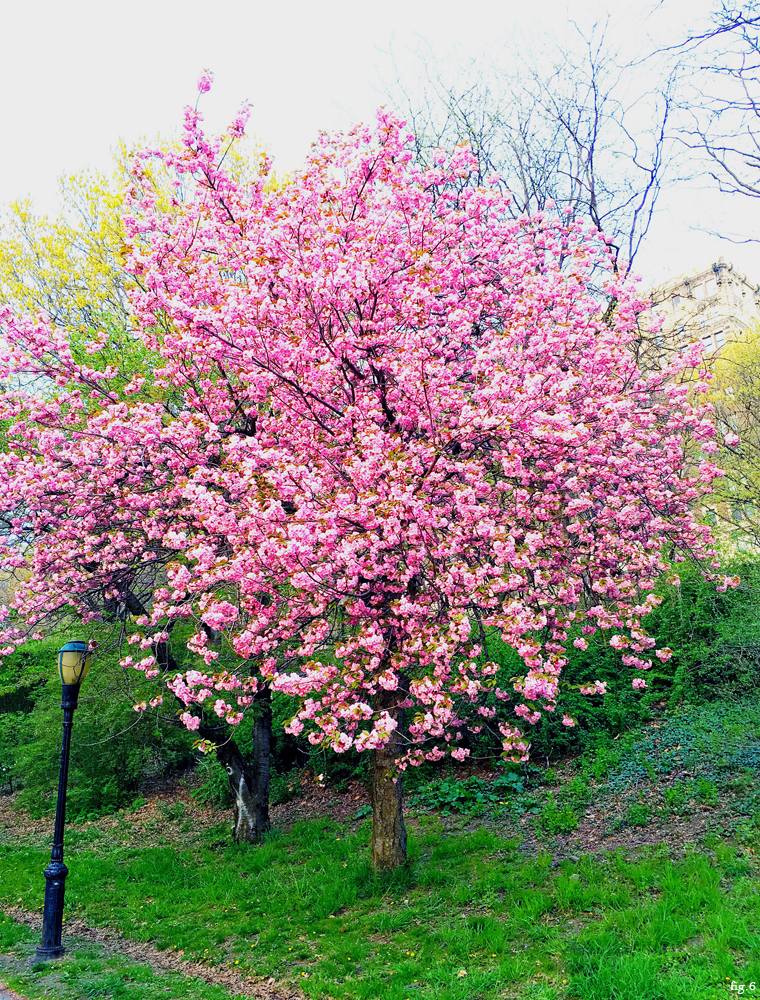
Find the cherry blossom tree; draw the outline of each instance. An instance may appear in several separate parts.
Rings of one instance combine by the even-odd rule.
[[[135,165],[125,226],[136,290],[130,297],[134,326],[156,361],[149,398],[139,373],[117,392],[118,364],[101,369],[75,362],[64,332],[6,310],[0,318],[7,343],[0,372],[7,446],[0,460],[7,561],[31,570],[8,612],[4,640],[9,650],[68,609],[87,623],[103,615],[92,595],[111,602],[134,650],[122,662],[145,677],[146,703],[173,692],[186,725],[200,734],[210,713],[234,727],[265,685],[294,696],[290,731],[341,754],[350,748],[371,753],[372,862],[379,870],[397,867],[407,856],[401,791],[403,768],[447,755],[465,759],[464,731],[497,728],[507,756],[524,760],[529,741],[521,728],[560,708],[566,647],[601,633],[621,654],[621,670],[647,671],[653,644],[641,622],[656,603],[654,579],[680,557],[715,563],[708,530],[690,512],[717,475],[709,408],[692,403],[674,376],[696,358],[675,359],[667,371],[641,374],[628,347],[638,336],[636,287],[614,273],[607,246],[593,227],[550,212],[514,219],[498,183],[473,184],[474,159],[465,147],[437,155],[428,170],[414,164],[414,141],[401,122],[380,111],[375,127],[319,139],[301,172],[279,187],[238,184],[224,169],[226,140],[245,129],[242,115],[224,140],[205,136],[197,110],[187,109],[183,151],[147,151]],[[151,156],[158,156],[191,194],[167,210],[141,181]],[[487,654],[489,635],[497,634],[520,655],[525,668],[507,683]],[[178,624],[187,629],[192,668],[167,659],[168,638]],[[687,431],[705,445],[705,460],[689,475],[680,438]],[[587,284],[605,268],[613,304],[601,311]],[[97,355],[106,334],[89,345]]]

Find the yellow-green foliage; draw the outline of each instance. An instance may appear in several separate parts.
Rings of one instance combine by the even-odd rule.
[[[60,179],[61,213],[55,219],[36,214],[29,199],[12,203],[7,209],[0,231],[0,297],[25,312],[45,312],[56,325],[78,330],[96,326],[102,314],[126,319],[126,278],[120,253],[123,242],[123,195],[115,179],[86,170]]]
[[[729,344],[711,366],[713,374],[709,390],[709,397],[714,406],[720,449],[716,460],[726,473],[725,477],[716,481],[712,504],[723,519],[730,524],[735,538],[740,535],[756,543],[760,542],[760,328],[748,331],[738,340]],[[735,445],[723,445],[724,435],[738,434],[742,441]]]

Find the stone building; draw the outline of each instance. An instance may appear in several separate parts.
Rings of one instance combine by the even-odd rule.
[[[721,256],[715,263],[668,280],[651,290],[651,319],[664,318],[661,332],[653,338],[660,351],[677,350],[696,340],[703,341],[706,356],[714,355],[728,342],[737,338],[746,329],[760,325],[760,286],[752,283]]]
[[[661,367],[671,352],[678,352],[692,342],[702,341],[707,368],[724,346],[751,329],[760,330],[760,288],[721,257],[713,264],[669,280],[650,290],[651,308],[642,325],[651,328],[652,320],[663,319],[660,333],[643,337],[640,360],[644,366]],[[759,482],[756,457],[760,414],[747,407],[744,398],[737,408],[716,403],[715,417],[720,437],[729,432],[738,433],[744,443],[744,453],[740,460],[721,462],[726,468],[726,477],[720,481],[720,488],[703,509],[705,519],[711,524],[725,554],[757,557],[760,552],[760,506],[757,489]]]

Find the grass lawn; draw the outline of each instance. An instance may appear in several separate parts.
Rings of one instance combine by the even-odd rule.
[[[255,978],[299,985],[306,996],[376,1000],[528,998],[535,1000],[676,1000],[736,996],[729,984],[760,984],[760,870],[754,842],[732,843],[716,836],[673,857],[665,846],[634,854],[617,851],[553,862],[550,853],[527,857],[519,838],[483,821],[445,825],[437,814],[421,814],[410,838],[411,865],[392,879],[373,878],[367,862],[368,820],[342,827],[324,818],[299,823],[256,848],[227,843],[227,826],[198,832],[178,816],[174,836],[155,846],[133,845],[128,822],[107,829],[96,823],[69,831],[67,916],[114,929],[136,941],[153,942],[159,949],[178,950],[216,970],[237,969]],[[206,984],[178,988],[176,979],[160,984],[151,971],[83,949],[65,963],[67,996],[139,999],[159,995],[215,999],[225,992]],[[6,835],[0,849],[0,907],[40,910],[48,852],[36,838]],[[22,946],[31,932],[6,918],[0,926],[2,953]],[[31,996],[47,974],[40,969],[14,981]]]
[[[39,934],[11,919],[41,912],[52,822],[28,820],[5,804],[0,833],[0,977],[31,998],[132,1000],[166,995],[171,1000],[221,1000],[235,984],[260,998],[301,997],[347,1000],[715,1000],[760,992],[760,697],[684,711],[600,746],[556,771],[469,778],[442,777],[410,796],[410,864],[393,877],[374,877],[368,864],[369,821],[349,793],[345,824],[315,812],[316,797],[304,799],[308,815],[254,847],[230,843],[228,816],[195,808],[188,790],[91,823],[72,825],[67,829],[66,958],[60,963],[28,967]],[[92,941],[105,930],[124,936],[119,944]]]
[[[82,1000],[86,998],[100,998],[104,1000],[153,1000],[157,997],[181,1000],[229,1000],[229,993],[204,981],[175,974],[159,974],[146,963],[133,962],[92,943],[67,939],[68,952],[62,961],[43,964],[29,961],[39,942],[39,934],[7,917],[0,916],[0,978],[14,989],[34,1000],[53,997],[63,1000]]]

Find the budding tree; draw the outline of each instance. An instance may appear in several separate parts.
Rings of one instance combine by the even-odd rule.
[[[514,216],[543,210],[552,203],[562,207],[570,216],[587,220],[608,238],[616,261],[629,268],[646,237],[667,168],[673,158],[669,133],[674,81],[672,76],[653,92],[644,87],[639,63],[624,64],[604,25],[596,24],[587,36],[575,25],[556,43],[500,49],[498,59],[491,61],[483,54],[454,71],[437,63],[433,53],[422,48],[415,54],[421,67],[420,78],[407,93],[404,76],[397,81],[391,97],[413,124],[417,158],[428,165],[436,149],[464,142],[473,150],[480,180],[494,172],[512,196],[508,210]]]
[[[265,683],[295,698],[289,729],[339,753],[352,747],[372,754],[373,864],[392,869],[405,859],[401,772],[425,759],[466,758],[465,728],[498,727],[507,755],[524,759],[528,742],[518,726],[560,709],[565,647],[601,632],[622,654],[622,665],[646,671],[652,646],[640,623],[655,603],[654,582],[676,551],[711,559],[710,535],[689,510],[718,472],[707,458],[694,479],[686,474],[680,438],[685,429],[707,443],[714,433],[708,417],[670,376],[690,359],[643,377],[626,345],[637,335],[635,294],[615,273],[607,246],[593,226],[547,214],[515,218],[498,183],[472,183],[476,163],[465,148],[438,154],[429,169],[415,165],[413,136],[393,116],[379,113],[376,128],[319,140],[302,171],[277,189],[237,183],[224,169],[223,145],[203,134],[197,111],[186,112],[184,151],[156,151],[193,194],[165,211],[143,187],[141,162],[135,167],[126,226],[135,328],[157,361],[149,399],[138,374],[116,394],[117,365],[101,370],[76,363],[60,330],[4,312],[4,379],[17,379],[1,400],[9,445],[0,459],[0,494],[13,532],[35,538],[29,554],[9,542],[7,558],[30,566],[5,632],[8,648],[64,608],[92,620],[91,594],[98,592],[120,609],[136,652],[123,661],[156,682],[169,664],[157,662],[176,623],[193,623],[186,646],[198,662],[168,679],[188,727],[201,730],[203,708],[234,726]],[[519,653],[525,669],[507,684],[487,656],[488,636],[495,633]],[[587,283],[603,269],[616,305],[601,313]],[[44,374],[50,390],[32,395],[26,383]],[[238,668],[220,660],[220,642],[237,656]],[[156,403],[156,383],[178,404]]]

